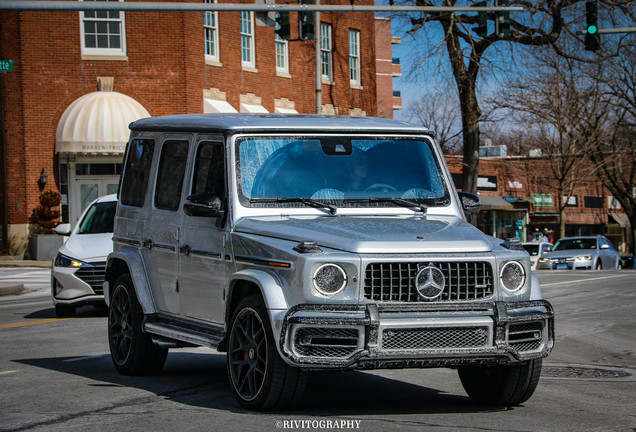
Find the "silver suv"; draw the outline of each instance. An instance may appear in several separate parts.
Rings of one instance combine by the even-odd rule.
[[[282,409],[300,398],[308,370],[447,367],[457,369],[468,396],[480,403],[511,406],[526,401],[537,387],[542,363],[553,347],[553,308],[541,296],[538,280],[531,272],[529,257],[519,241],[488,237],[466,222],[465,215],[479,211],[479,197],[456,191],[432,131],[403,122],[372,118],[261,115],[189,115],[142,119],[131,124],[114,230],[114,252],[108,256],[104,293],[109,306],[109,343],[114,366],[125,375],[159,373],[170,348],[208,346],[227,353],[227,367],[232,390],[241,406],[254,410]]]

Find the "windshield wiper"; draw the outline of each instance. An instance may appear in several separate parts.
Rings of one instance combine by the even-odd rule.
[[[387,202],[395,204],[403,207],[412,208],[418,208],[420,212],[426,214],[428,207],[428,205],[421,203],[417,203],[407,200],[400,198],[367,198],[365,199],[345,199],[343,203],[354,203],[359,202],[378,203]]]
[[[328,209],[331,215],[336,214],[337,208],[336,206],[328,204],[315,200],[307,198],[251,198],[250,203],[260,202],[261,203],[295,203],[295,202],[304,204],[308,206],[320,209]]]

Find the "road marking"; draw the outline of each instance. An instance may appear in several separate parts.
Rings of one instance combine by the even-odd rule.
[[[4,375],[13,373],[20,372],[17,370],[11,370],[7,371],[2,371],[1,370],[0,375]]]
[[[10,324],[0,325],[0,329],[3,329],[12,328],[31,325],[38,324],[42,324],[54,322],[68,320],[73,318],[54,318],[52,319],[44,319],[40,320],[23,322]]]
[[[616,278],[627,277],[631,275],[620,275],[618,276],[610,276],[594,278],[581,280],[571,281],[547,284],[541,284],[542,289],[544,287],[560,285],[565,284],[570,284],[574,282],[578,283],[590,281],[609,279]]]

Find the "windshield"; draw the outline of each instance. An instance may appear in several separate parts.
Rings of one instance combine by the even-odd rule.
[[[524,246],[523,244],[524,249],[532,256],[538,256],[539,246],[538,244],[525,244]]]
[[[309,200],[316,202],[327,201],[340,207],[363,206],[394,206],[404,203],[384,199],[392,198],[440,206],[449,204],[449,195],[441,175],[441,170],[431,147],[432,143],[426,139],[390,138],[356,138],[337,136],[322,137],[247,137],[237,140],[239,160],[238,169],[238,179],[241,204],[249,206],[301,206]],[[282,202],[279,198],[288,199]]]
[[[575,250],[596,249],[597,247],[597,242],[595,238],[580,238],[578,239],[565,239],[557,241],[557,242],[552,249],[552,251],[568,250],[577,249]]]
[[[90,234],[113,233],[114,220],[117,202],[115,201],[106,202],[96,203],[89,208],[80,224],[78,234]]]

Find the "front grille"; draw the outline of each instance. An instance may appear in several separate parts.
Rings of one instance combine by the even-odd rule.
[[[493,293],[493,275],[490,263],[484,262],[422,262],[414,263],[373,263],[368,265],[365,272],[365,298],[376,301],[418,302],[422,300],[415,289],[414,281],[419,269],[428,265],[434,265],[442,271],[445,277],[445,288],[441,295],[436,301],[456,301],[479,300],[491,297]]]
[[[463,348],[476,348],[483,347],[487,344],[489,331],[487,327],[442,327],[440,328],[419,328],[397,329],[384,329],[383,334],[382,349],[386,350],[409,349],[440,349]]]
[[[300,356],[315,357],[345,358],[352,354],[357,350],[358,342],[358,330],[350,328],[303,327],[296,330],[294,341],[295,350]]]
[[[106,262],[97,262],[95,263],[90,263],[90,266],[82,267],[75,272],[75,276],[90,285],[93,290],[95,294],[103,295],[103,285],[105,278],[105,270]]]
[[[509,326],[508,339],[510,346],[519,352],[538,350],[541,346],[542,342],[542,336],[543,326],[541,322],[530,322],[532,323],[512,324]]]

